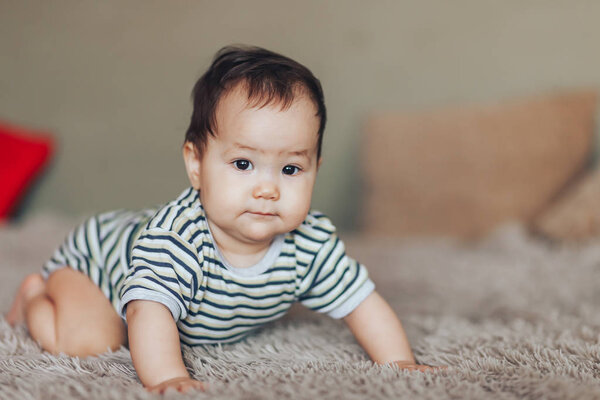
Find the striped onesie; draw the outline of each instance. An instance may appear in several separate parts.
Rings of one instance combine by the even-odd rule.
[[[298,301],[310,309],[328,314],[334,318],[342,318],[356,308],[375,288],[364,267],[346,255],[344,244],[339,240],[329,219],[317,212],[310,212],[301,225],[292,232],[276,237],[264,257],[256,264],[247,268],[235,268],[227,263],[214,242],[197,191],[190,187],[175,200],[158,209],[137,212],[115,211],[92,217],[72,231],[50,260],[43,266],[42,274],[46,279],[53,270],[68,266],[84,273],[100,288],[124,319],[127,302],[138,299],[156,301],[168,307],[177,325],[181,342],[190,345],[236,341],[257,328],[284,315],[294,302]]]

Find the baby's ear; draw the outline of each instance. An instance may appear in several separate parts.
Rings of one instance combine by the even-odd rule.
[[[200,156],[196,147],[192,142],[186,141],[183,147],[183,156],[187,174],[191,185],[194,189],[199,190],[201,185],[200,170]]]
[[[321,156],[318,160],[317,165],[317,170],[319,169],[322,163],[323,159]]]

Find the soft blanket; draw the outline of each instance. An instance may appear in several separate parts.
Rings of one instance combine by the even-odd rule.
[[[434,373],[406,372],[393,367],[373,365],[342,322],[295,307],[286,318],[263,328],[243,341],[233,344],[183,349],[185,362],[194,377],[209,384],[208,391],[187,394],[169,393],[164,398],[231,399],[442,399],[446,398],[477,399],[600,399],[600,241],[577,246],[560,246],[529,237],[518,224],[504,227],[480,242],[468,244],[442,239],[410,241],[358,236],[346,237],[348,252],[366,265],[381,294],[389,301],[401,318],[419,363],[447,365],[449,369]],[[161,397],[146,392],[138,380],[127,349],[84,359],[50,355],[41,351],[23,326],[13,329],[0,317],[0,399],[147,399]],[[0,310],[6,311],[20,281],[26,274],[37,270],[75,221],[51,215],[36,215],[19,224],[0,227]]]

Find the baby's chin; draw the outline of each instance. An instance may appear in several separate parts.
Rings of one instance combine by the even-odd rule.
[[[250,230],[245,230],[241,232],[240,231],[241,235],[246,241],[256,243],[268,243],[272,242],[275,237],[280,234],[287,233],[287,232],[279,230],[260,230],[252,229]]]
[[[250,226],[240,227],[240,232],[245,239],[251,242],[258,243],[270,243],[276,236],[290,232],[297,228],[298,225],[292,224],[288,224],[286,225],[282,224],[278,226],[262,226],[259,224],[254,224]]]

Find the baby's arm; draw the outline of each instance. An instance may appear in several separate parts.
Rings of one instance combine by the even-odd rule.
[[[179,391],[186,391],[191,388],[203,388],[202,383],[191,378],[183,362],[180,345],[178,329],[168,308],[161,303],[143,300],[135,300],[128,303],[126,313],[128,329],[130,351],[134,366],[141,381],[148,390],[162,393],[168,388],[173,388]]]
[[[357,308],[344,318],[344,320],[354,335],[358,342],[365,350],[372,360],[378,364],[394,363],[403,368],[423,371],[432,368],[428,366],[415,364],[415,360],[405,333],[400,321],[388,303],[376,292],[372,292]]]

